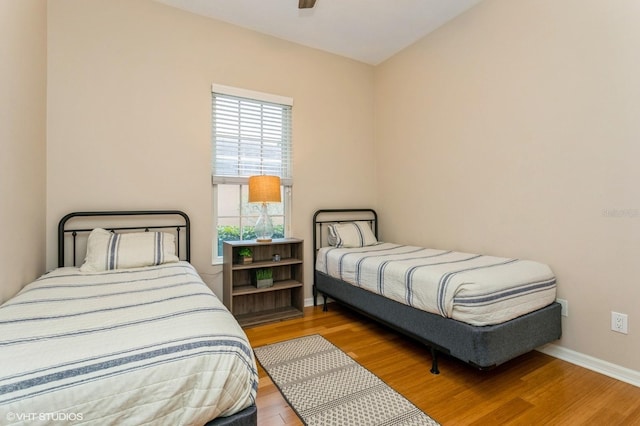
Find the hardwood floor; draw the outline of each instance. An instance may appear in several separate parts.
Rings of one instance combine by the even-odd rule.
[[[305,335],[320,334],[340,348],[443,425],[640,425],[640,388],[616,380],[536,351],[524,355],[490,371],[478,371],[452,358],[441,356],[439,363],[441,375],[430,374],[431,357],[427,348],[333,302],[328,312],[322,312],[321,307],[305,307],[305,317],[246,329],[246,333],[254,347]],[[257,399],[258,413],[258,424],[262,426],[302,424],[261,367],[259,367],[260,380]]]

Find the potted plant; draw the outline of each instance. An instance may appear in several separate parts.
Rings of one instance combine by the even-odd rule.
[[[248,264],[252,263],[253,259],[253,256],[252,249],[247,247],[243,247],[238,250],[239,263],[242,264]]]
[[[255,278],[254,283],[257,288],[264,288],[273,286],[273,273],[271,268],[261,268],[255,270]]]

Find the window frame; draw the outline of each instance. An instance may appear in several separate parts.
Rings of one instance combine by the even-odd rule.
[[[212,244],[212,265],[221,264],[223,260],[223,253],[218,252],[218,246],[219,196],[218,185],[240,185],[238,204],[240,230],[242,239],[242,224],[247,216],[242,214],[242,186],[247,186],[249,176],[214,176],[215,160],[215,137],[213,130],[214,94],[243,98],[258,102],[283,105],[292,108],[293,104],[292,98],[223,85],[213,83],[211,88],[212,92],[211,104],[212,112],[211,130],[212,164],[211,180],[212,184],[212,217],[213,221]],[[281,176],[282,190],[282,200],[284,237],[291,236],[292,196],[293,189],[292,166],[292,140],[291,133],[292,129],[291,116],[289,118],[287,155],[284,173],[288,176]]]

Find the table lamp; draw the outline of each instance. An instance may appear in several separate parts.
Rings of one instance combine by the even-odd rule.
[[[248,203],[262,203],[259,217],[255,225],[256,242],[271,242],[273,234],[273,224],[267,212],[267,203],[272,202],[281,202],[281,198],[280,177],[267,175],[249,176],[249,190]]]

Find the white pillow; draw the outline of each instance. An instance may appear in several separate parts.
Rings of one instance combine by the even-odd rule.
[[[356,248],[373,245],[377,244],[377,240],[368,222],[362,221],[355,221],[357,222],[352,222],[333,224],[329,225],[327,239],[330,245],[337,247],[352,248]]]
[[[169,233],[157,232],[113,233],[97,227],[90,233],[87,243],[87,252],[85,260],[80,269],[83,272],[96,272],[108,270],[122,269],[156,265],[180,261],[175,254],[175,236]]]

